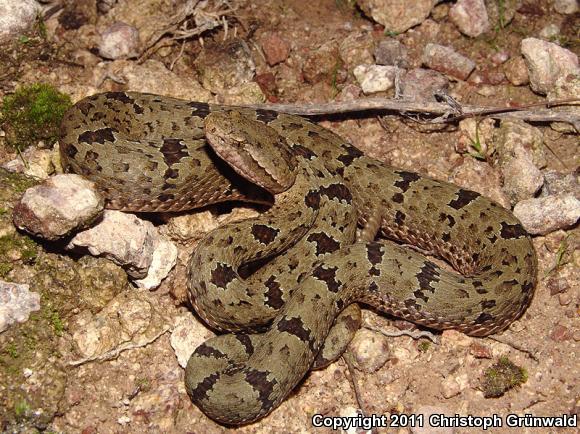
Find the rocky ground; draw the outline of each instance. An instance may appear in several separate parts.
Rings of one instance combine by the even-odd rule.
[[[580,97],[578,2],[571,0],[421,0],[413,3],[395,0],[264,0],[197,1],[143,0],[105,0],[5,1],[0,5],[0,97],[5,98],[21,86],[39,82],[51,84],[74,100],[109,89],[158,93],[192,100],[228,103],[352,101],[369,95],[424,102],[447,101],[452,105],[515,107],[541,102]],[[35,143],[20,156],[7,142],[20,131],[0,122],[0,360],[0,430],[7,432],[109,433],[114,432],[219,432],[228,430],[206,418],[190,401],[184,389],[182,368],[193,348],[212,335],[192,314],[186,302],[184,267],[196,240],[216,225],[256,213],[254,209],[217,207],[189,215],[141,218],[109,211],[101,226],[61,238],[83,225],[63,211],[62,198],[51,204],[49,220],[38,220],[46,239],[31,238],[14,226],[28,227],[36,195],[18,202],[28,188],[62,169],[50,143]],[[508,331],[482,340],[453,332],[425,336],[403,321],[364,310],[364,326],[343,358],[326,369],[311,373],[278,409],[261,421],[235,430],[242,432],[331,432],[312,427],[312,415],[399,414],[429,415],[436,413],[486,416],[511,413],[550,416],[580,414],[579,238],[578,135],[570,123],[472,118],[443,125],[395,111],[317,118],[370,155],[394,165],[476,190],[513,209],[532,235],[539,260],[539,282],[531,307]],[[519,368],[526,382],[495,398],[485,398],[486,384],[498,369],[490,371],[504,355]],[[474,432],[463,427],[438,431],[426,427],[392,428],[388,432]],[[116,236],[142,241],[135,249],[119,249]],[[561,120],[579,118],[578,107],[559,108]],[[512,432],[551,432],[523,427]],[[89,208],[100,212],[98,197]],[[106,257],[93,257],[87,252],[103,252]],[[52,188],[60,183],[58,176],[50,181]]]

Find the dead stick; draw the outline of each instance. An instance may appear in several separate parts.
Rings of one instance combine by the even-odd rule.
[[[393,111],[404,113],[417,113],[439,117],[429,122],[436,123],[447,123],[456,121],[464,118],[481,116],[499,119],[507,117],[538,122],[551,122],[556,121],[569,123],[580,129],[580,116],[570,112],[538,108],[544,107],[569,106],[580,103],[580,99],[571,99],[538,103],[517,107],[486,107],[466,105],[458,110],[445,103],[420,101],[422,102],[389,99],[383,98],[369,98],[354,101],[308,104],[255,104],[246,106],[256,109],[273,110],[285,113],[309,116],[346,113],[374,110]]]

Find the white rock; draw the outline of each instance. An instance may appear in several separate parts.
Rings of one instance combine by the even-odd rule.
[[[13,38],[21,32],[31,27],[41,9],[40,5],[33,0],[2,0],[0,3],[0,42],[8,41]]]
[[[449,12],[449,16],[451,20],[458,28],[464,34],[471,37],[476,37],[490,30],[490,24],[484,0],[458,0],[451,8]]]
[[[353,360],[355,367],[364,372],[371,373],[376,371],[382,367],[392,355],[389,349],[388,339],[383,335],[373,331],[365,329],[360,329],[355,335],[349,346],[353,356]]]
[[[15,207],[13,215],[14,224],[20,229],[49,240],[54,240],[62,237],[75,229],[86,227],[100,214],[104,206],[104,200],[94,187],[93,183],[77,175],[67,174],[49,178],[39,185],[29,188]]]
[[[170,339],[170,343],[175,352],[179,365],[183,368],[185,368],[190,357],[194,350],[201,344],[215,335],[207,328],[195,318],[192,314],[189,313],[176,318]]]
[[[580,74],[580,68],[578,58],[574,53],[553,43],[535,38],[527,38],[521,41],[521,52],[525,59],[528,70],[531,86],[534,91],[542,94],[546,94],[553,88],[555,83],[560,77],[564,77],[570,74]]]
[[[177,263],[177,248],[174,243],[160,236],[156,238],[156,246],[153,252],[152,261],[145,278],[134,281],[137,286],[143,288],[151,290],[157,288]]]
[[[101,36],[102,38],[99,47],[99,54],[103,57],[109,59],[115,59],[136,57],[139,53],[140,42],[139,37],[139,31],[135,28],[123,22],[116,22],[106,29]]]
[[[579,9],[578,0],[555,0],[553,6],[557,13],[564,14],[572,14],[577,13]]]
[[[366,94],[385,91],[393,87],[398,68],[394,66],[386,65],[359,65],[354,69],[353,73],[360,85],[364,93]]]
[[[40,294],[33,292],[29,292],[29,284],[22,284],[0,281],[0,332],[4,331],[11,325],[17,322],[20,323],[27,321],[31,312],[40,310]]]
[[[95,226],[85,231],[76,234],[67,247],[71,249],[75,247],[87,247],[92,255],[106,257],[126,269],[128,274],[133,278],[144,279],[153,262],[156,249],[160,248],[160,254],[164,254],[176,255],[176,248],[163,245],[162,238],[157,229],[151,222],[140,219],[135,215],[113,210],[106,210],[101,221]],[[175,262],[175,258],[156,258],[157,268],[154,276],[144,280],[143,286],[150,285],[160,278],[158,274],[160,269],[164,270],[171,269]]]
[[[580,218],[580,201],[571,194],[560,195],[528,199],[522,201],[516,204],[513,211],[524,227],[531,234],[537,234],[544,235],[559,229],[564,229],[573,226]]]

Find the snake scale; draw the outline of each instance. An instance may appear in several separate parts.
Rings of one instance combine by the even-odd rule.
[[[270,111],[185,101],[163,96],[126,92],[111,92],[85,98],[68,111],[63,120],[60,147],[65,167],[94,181],[108,200],[109,207],[138,212],[179,211],[233,199],[271,205],[260,217],[225,225],[205,235],[188,261],[188,295],[198,314],[213,328],[226,332],[201,344],[192,354],[185,371],[186,388],[193,402],[207,415],[222,424],[244,424],[263,417],[278,406],[308,372],[324,343],[339,337],[328,338],[336,318],[347,309],[347,328],[354,329],[351,303],[361,302],[387,313],[438,330],[454,328],[472,336],[483,336],[503,330],[522,314],[531,301],[535,287],[537,262],[531,239],[511,212],[479,194],[453,185],[394,168],[369,157],[333,133],[302,118]],[[448,271],[426,258],[425,253],[444,259],[458,272]]]

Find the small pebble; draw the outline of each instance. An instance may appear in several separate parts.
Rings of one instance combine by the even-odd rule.
[[[542,29],[539,34],[540,37],[549,41],[551,41],[557,36],[560,34],[560,27],[556,24],[550,24],[542,28]]]
[[[474,343],[469,347],[470,352],[474,357],[479,358],[491,359],[492,357],[492,353],[489,347],[486,346],[478,343]]]
[[[546,170],[543,172],[545,181],[542,191],[541,196],[546,196],[562,194],[573,194],[576,198],[580,200],[580,184],[579,180],[580,172],[578,171],[566,173],[562,173],[554,170]]]
[[[474,62],[470,59],[457,52],[453,49],[449,47],[436,44],[428,43],[425,48],[423,54],[422,62],[430,68],[448,75],[464,80],[466,79],[476,66]]]
[[[561,342],[566,341],[570,339],[572,335],[570,331],[567,327],[560,325],[556,325],[553,330],[550,336],[551,339],[557,342]]]
[[[284,61],[288,58],[290,51],[290,44],[277,33],[267,33],[260,39],[261,46],[269,66],[273,66]]]
[[[568,306],[572,301],[572,296],[570,293],[566,292],[559,295],[558,300],[559,298],[559,304],[562,306]]]
[[[20,284],[12,282],[0,281],[0,333],[6,330],[10,326],[15,323],[22,323],[28,320],[30,313],[40,310],[40,294],[30,291],[30,285],[26,284]]]
[[[354,69],[353,73],[365,94],[367,94],[389,90],[394,86],[396,74],[397,74],[398,68],[394,66],[378,65],[359,65]]]
[[[375,60],[378,65],[390,65],[404,68],[408,63],[408,50],[402,43],[395,39],[392,38],[380,41],[375,50],[374,54]]]
[[[449,80],[442,74],[433,70],[422,68],[416,68],[407,72],[402,78],[400,83],[402,98],[414,101],[437,101],[436,95],[444,94],[448,94],[449,90]]]
[[[579,8],[578,0],[554,0],[554,7],[555,11],[561,14],[565,14],[570,15],[578,12]]]
[[[134,27],[122,22],[116,22],[106,29],[101,36],[101,41],[99,47],[99,54],[106,59],[118,59],[135,57],[139,54],[140,46],[139,31]]]
[[[380,24],[384,25],[386,30],[399,33],[404,32],[414,26],[421,23],[428,17],[436,2],[432,0],[413,0],[412,7],[409,7],[409,2],[405,1],[381,0],[357,0],[357,4],[363,11],[368,16]]]
[[[360,329],[355,335],[349,346],[353,356],[354,365],[360,370],[364,372],[371,373],[376,371],[382,367],[389,359],[391,355],[389,348],[388,339],[383,335],[367,329]]]
[[[524,58],[520,56],[516,56],[509,59],[503,66],[503,70],[506,77],[509,82],[515,86],[525,85],[529,83],[529,79],[527,67]]]
[[[490,24],[484,0],[458,0],[451,8],[449,12],[449,17],[462,33],[471,37],[476,37],[490,30]]]

